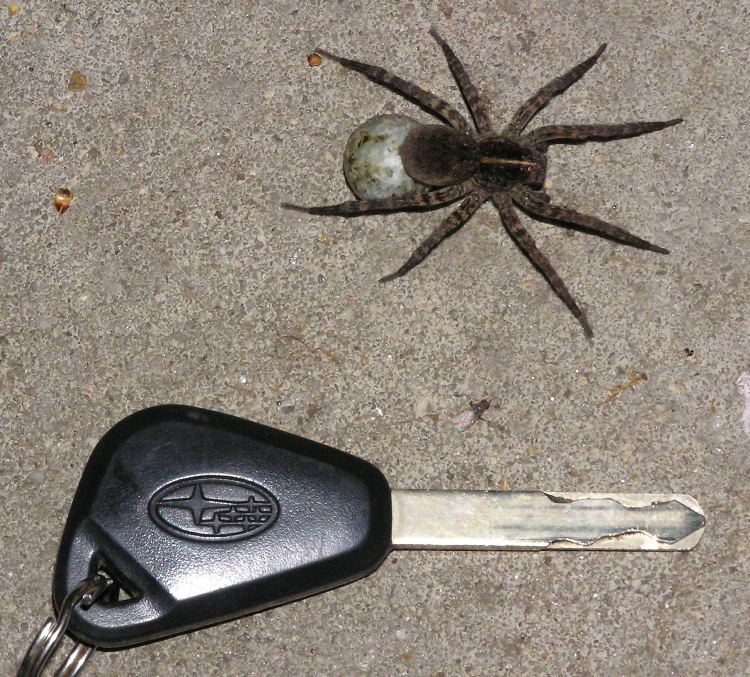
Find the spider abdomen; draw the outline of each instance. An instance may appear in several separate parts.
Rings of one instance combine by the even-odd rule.
[[[453,128],[442,125],[422,125],[412,130],[405,139],[400,149],[400,153],[406,173],[418,182],[433,186],[446,186],[461,183],[473,175],[479,169],[479,146],[476,139]]]

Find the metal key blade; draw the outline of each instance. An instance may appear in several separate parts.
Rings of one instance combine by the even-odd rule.
[[[690,496],[667,494],[569,493],[534,491],[436,491],[392,490],[393,529],[392,540],[394,548],[409,549],[604,550],[679,551],[690,550],[700,541],[705,525],[705,516],[699,504]]]

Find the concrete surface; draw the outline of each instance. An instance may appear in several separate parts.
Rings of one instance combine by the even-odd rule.
[[[161,402],[190,403],[248,417],[343,448],[377,463],[396,487],[505,488],[689,493],[700,499],[710,521],[703,543],[689,555],[398,552],[366,580],[283,608],[136,649],[94,655],[88,675],[748,675],[750,456],[734,380],[750,361],[748,269],[748,8],[737,2],[424,2],[394,3],[238,2],[160,3],[15,0],[20,12],[0,18],[0,174],[2,505],[0,672],[10,673],[50,609],[50,576],[69,501],[91,448],[110,425],[137,408]],[[622,224],[673,252],[667,258],[540,223],[530,228],[588,313],[596,335],[593,344],[509,240],[490,206],[407,277],[384,288],[375,281],[402,263],[416,244],[440,220],[440,212],[344,219],[312,217],[278,209],[283,198],[313,204],[346,199],[340,156],[349,131],[369,116],[392,110],[430,120],[408,103],[329,62],[311,69],[305,57],[317,45],[390,67],[458,103],[458,92],[427,28],[433,23],[449,40],[502,121],[535,89],[608,41],[609,49],[587,77],[540,115],[536,122],[687,118],[683,125],[634,140],[552,149],[549,176],[553,198]],[[469,398],[494,397],[487,423],[458,434],[451,423]],[[53,195],[62,185],[74,191],[74,203],[62,217],[51,206]],[[600,404],[633,370],[649,377]],[[86,76],[86,91],[67,90],[73,70]]]

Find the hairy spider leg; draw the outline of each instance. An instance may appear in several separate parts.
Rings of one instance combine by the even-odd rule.
[[[437,32],[433,27],[429,32],[441,48],[447,60],[450,69],[456,81],[479,132],[486,132],[491,130],[491,125],[488,104],[473,84],[461,62],[450,47]]]
[[[545,278],[558,296],[565,304],[582,326],[587,338],[593,338],[593,332],[584,313],[579,307],[545,255],[538,249],[533,238],[522,225],[509,197],[503,193],[499,193],[493,196],[493,201],[499,211],[502,223],[513,240],[526,256]]]
[[[473,215],[481,205],[485,202],[486,198],[477,191],[472,193],[458,208],[447,216],[443,221],[414,251],[406,263],[395,272],[380,279],[379,282],[384,283],[404,275],[420,263],[445,239],[460,229]]]
[[[469,182],[455,185],[424,193],[419,192],[409,193],[404,195],[372,200],[356,200],[330,205],[308,207],[282,202],[281,207],[316,215],[355,216],[380,212],[413,208],[417,209],[422,208],[427,209],[445,205],[467,195],[473,188]]]
[[[526,192],[534,198],[546,203],[548,203],[551,201],[551,197],[543,190],[534,190],[530,188],[526,187]]]
[[[589,141],[605,141],[637,136],[657,131],[681,123],[683,118],[676,118],[668,121],[638,121],[614,124],[566,125],[554,125],[544,126],[531,131],[525,137],[529,142],[538,147],[545,147],[552,143],[575,143]]]
[[[513,201],[520,207],[532,215],[572,225],[593,233],[634,247],[651,251],[662,254],[670,254],[667,249],[660,247],[632,234],[623,228],[604,221],[594,216],[582,214],[573,209],[557,205],[544,201],[523,186],[516,186],[511,191]]]
[[[595,54],[572,68],[563,75],[552,80],[539,90],[523,104],[515,114],[506,128],[506,132],[520,134],[533,117],[556,96],[562,93],[585,74],[596,62],[606,47],[606,43],[601,45]]]
[[[447,122],[453,127],[465,133],[470,133],[470,128],[468,122],[456,109],[447,102],[428,91],[387,71],[380,67],[344,58],[323,50],[317,49],[316,53],[336,61],[344,67],[361,73],[374,82],[390,89],[421,106],[439,118]]]

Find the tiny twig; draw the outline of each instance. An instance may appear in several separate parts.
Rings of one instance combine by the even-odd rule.
[[[649,376],[644,372],[640,372],[631,370],[628,375],[628,379],[626,383],[617,385],[613,387],[609,388],[609,395],[598,404],[602,406],[608,402],[620,396],[624,391],[632,388],[639,382],[647,380]]]

